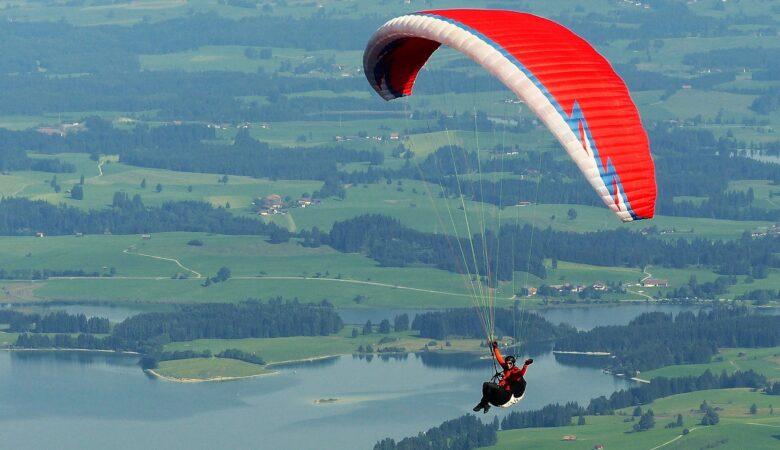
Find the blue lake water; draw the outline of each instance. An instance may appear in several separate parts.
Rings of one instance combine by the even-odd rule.
[[[413,354],[404,359],[364,360],[344,356],[324,363],[283,367],[279,374],[232,382],[210,383],[175,383],[148,378],[135,364],[136,358],[105,354],[66,352],[0,352],[0,434],[4,448],[27,449],[115,449],[160,448],[172,449],[259,448],[278,449],[369,448],[382,437],[402,438],[468,412],[478,400],[481,384],[490,372],[483,362],[478,369],[442,364],[429,365]],[[529,388],[526,398],[517,409],[537,408],[551,402],[582,401],[626,386],[625,381],[602,374],[599,370],[561,365],[548,353],[537,358],[527,376]],[[338,398],[337,403],[316,405],[315,399]],[[494,408],[486,418],[507,414],[505,410]]]
[[[384,437],[403,438],[466,413],[478,401],[481,383],[490,375],[490,363],[469,357],[431,358],[413,355],[400,359],[363,359],[347,356],[317,363],[282,367],[278,374],[231,382],[209,383],[175,383],[149,378],[136,366],[137,358],[103,353],[53,352],[1,352],[0,364],[0,447],[19,449],[125,449],[148,448],[183,449],[321,449],[326,448],[365,449]],[[601,370],[560,364],[548,351],[542,350],[526,377],[529,385],[525,400],[513,410],[534,409],[552,402],[583,401],[627,386],[626,381],[603,374]],[[553,322],[568,322],[584,330],[599,325],[623,324],[644,311],[678,312],[688,308],[672,305],[641,305],[546,310],[539,312]],[[377,321],[405,311],[366,311],[369,317],[358,310],[347,315],[348,322]],[[495,407],[485,418],[501,417],[508,412]],[[339,402],[315,405],[315,399],[339,398]],[[84,309],[86,315],[116,311]]]

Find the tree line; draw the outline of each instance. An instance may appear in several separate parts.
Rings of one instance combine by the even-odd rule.
[[[267,301],[251,300],[236,304],[197,304],[180,306],[176,311],[145,313],[129,317],[114,327],[112,334],[132,349],[142,349],[151,342],[162,343],[210,338],[216,339],[266,338],[293,336],[319,336],[332,334],[340,330],[343,326],[341,319],[328,302],[317,304],[303,304],[296,300],[286,301],[280,298],[274,298]]]
[[[428,312],[417,314],[412,322],[411,329],[419,332],[419,337],[443,340],[453,336],[475,338],[484,338],[485,330],[473,308],[460,308],[443,311]],[[495,331],[497,336],[520,336],[524,342],[536,342],[554,340],[576,331],[571,325],[563,324],[555,325],[536,314],[523,312],[518,309],[514,312],[510,309],[496,308],[495,313]]]
[[[597,327],[589,331],[581,331],[564,336],[556,341],[554,349],[563,351],[600,352],[610,352],[616,357],[609,362],[611,370],[631,374],[668,365],[706,363],[718,352],[718,348],[731,347],[770,347],[780,345],[780,316],[760,315],[749,315],[744,308],[729,308],[719,307],[709,311],[701,310],[698,315],[686,310],[676,315],[660,313],[645,313],[632,320],[628,325]]]
[[[116,192],[110,209],[84,211],[80,209],[64,205],[56,206],[44,201],[35,201],[23,198],[0,198],[0,235],[22,236],[42,232],[48,235],[91,234],[111,233],[116,234],[135,234],[155,232],[176,231],[210,232],[231,235],[261,235],[282,234],[289,240],[289,233],[273,224],[266,224],[260,221],[245,217],[236,217],[223,208],[214,208],[210,203],[195,201],[176,201],[166,202],[159,206],[145,206],[139,194],[131,199],[125,192]]]
[[[591,399],[586,408],[575,402],[549,404],[541,408],[527,411],[513,411],[501,420],[500,429],[505,431],[514,429],[559,427],[573,425],[573,418],[578,417],[578,425],[585,425],[585,415],[612,415],[616,410],[634,406],[646,405],[657,399],[673,395],[703,390],[735,388],[739,387],[758,388],[766,386],[768,382],[766,377],[751,370],[747,371],[737,371],[730,375],[724,372],[717,376],[708,371],[699,376],[672,378],[655,378],[649,383],[617,391],[609,397],[603,396]],[[468,449],[496,444],[499,426],[497,417],[492,424],[484,424],[471,414],[457,419],[445,422],[441,426],[431,428],[415,437],[409,437],[397,442],[393,439],[387,438],[376,443],[373,450],[418,449]],[[635,432],[653,427],[651,409],[643,414],[640,408],[639,415],[644,417],[634,428]],[[705,425],[718,423],[716,418],[714,423],[701,423]],[[718,417],[709,413],[705,417]],[[675,426],[682,423],[679,417]],[[705,403],[703,410],[708,409]],[[483,443],[482,439],[489,441]]]
[[[9,324],[8,330],[13,332],[54,333],[73,333],[106,334],[110,332],[110,324],[108,318],[92,317],[87,318],[84,314],[71,314],[61,311],[44,314],[33,313],[29,314],[11,310],[0,310],[0,323]]]
[[[374,450],[415,450],[419,449],[466,450],[494,445],[497,441],[497,423],[485,424],[472,415],[465,415],[456,419],[449,420],[416,436],[404,438],[397,442],[390,437],[375,443]]]
[[[178,306],[175,311],[143,313],[127,318],[109,330],[108,319],[86,318],[82,315],[75,316],[64,313],[56,313],[45,316],[8,311],[0,311],[0,323],[10,323],[12,330],[21,332],[13,346],[21,348],[81,348],[139,352],[145,355],[144,366],[154,366],[158,360],[175,359],[187,356],[161,350],[164,344],[174,341],[187,341],[206,338],[223,339],[262,338],[328,335],[339,331],[343,326],[341,319],[328,301],[317,304],[304,304],[297,301],[272,298],[267,301],[251,300],[235,304],[199,304]],[[233,349],[224,353],[222,357],[251,361],[260,361],[259,356]],[[202,353],[192,353],[193,357],[203,357]],[[110,333],[106,336],[97,336],[96,333]],[[41,333],[60,333],[49,336]],[[62,333],[81,333],[76,336]]]
[[[498,280],[511,280],[514,271],[527,271],[541,278],[546,278],[545,259],[561,260],[594,265],[640,267],[651,265],[679,268],[695,265],[709,267],[724,275],[749,275],[780,266],[780,260],[776,255],[780,250],[780,239],[769,236],[754,238],[747,232],[737,241],[717,241],[701,238],[671,241],[623,229],[578,233],[559,231],[549,228],[541,230],[525,225],[507,224],[497,231],[491,230],[472,236],[471,241],[446,235],[421,232],[404,226],[396,219],[380,215],[364,215],[334,223],[327,240],[328,245],[340,251],[350,253],[360,252],[372,258],[382,265],[400,267],[416,264],[425,264],[457,273],[491,274],[491,278],[483,281],[493,287]],[[465,259],[457,251],[458,245],[468,249],[471,244],[475,249],[475,257]],[[533,233],[535,237],[533,241],[525,238]]]
[[[102,274],[98,272],[89,272],[82,269],[8,269],[0,268],[0,279],[11,280],[43,280],[52,277],[92,277],[109,276],[112,274]]]

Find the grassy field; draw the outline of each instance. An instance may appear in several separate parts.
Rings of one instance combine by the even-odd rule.
[[[431,340],[417,337],[415,332],[394,332],[387,334],[374,333],[369,335],[359,335],[355,338],[351,337],[353,326],[347,326],[337,335],[314,337],[252,338],[246,339],[203,339],[186,342],[177,342],[166,344],[165,351],[187,350],[200,351],[209,350],[215,354],[223,350],[235,348],[249,353],[255,353],[271,364],[353,353],[357,351],[359,346],[373,345],[375,351],[387,347],[403,347],[408,351],[417,351],[423,349]],[[480,351],[480,340],[453,340],[450,347],[443,347],[441,342],[430,350],[455,352]],[[396,341],[385,344],[378,344],[383,337],[396,338]]]
[[[198,358],[179,360],[161,362],[155,372],[163,376],[168,377],[187,380],[203,380],[255,376],[274,372],[267,369],[263,366],[238,360],[212,357],[214,358]]]
[[[293,68],[301,64],[316,60],[332,61],[336,65],[342,67],[341,71],[332,70],[322,73],[306,73],[306,77],[338,77],[345,73],[353,75],[362,75],[357,71],[362,57],[362,51],[339,51],[333,50],[307,51],[303,49],[289,48],[269,48],[273,55],[268,59],[251,59],[246,57],[244,51],[252,47],[236,46],[206,46],[190,51],[157,55],[142,55],[140,59],[141,67],[146,70],[181,70],[197,72],[208,71],[256,72],[262,70],[273,73],[292,75],[292,73],[282,71],[283,63],[288,63]]]
[[[374,261],[362,255],[340,253],[328,247],[306,248],[293,241],[283,244],[269,244],[264,236],[232,236],[177,232],[173,233],[156,233],[146,240],[137,235],[107,235],[28,237],[0,237],[0,267],[9,270],[79,270],[100,274],[101,278],[54,278],[36,281],[0,281],[0,299],[11,301],[63,300],[84,302],[107,301],[120,303],[238,301],[253,297],[268,298],[272,296],[297,297],[304,301],[317,301],[327,298],[340,307],[362,307],[442,308],[472,305],[471,293],[462,275],[428,267],[381,267]],[[604,267],[559,261],[555,270],[547,260],[547,278],[543,279],[521,272],[516,272],[514,281],[503,282],[496,293],[498,305],[510,305],[513,292],[524,285],[537,286],[543,284],[613,282],[636,283],[646,275],[636,268]],[[669,279],[671,289],[685,284],[693,274],[699,282],[713,281],[718,275],[706,269],[675,269],[652,267],[647,269],[654,277]],[[775,288],[780,282],[780,272],[773,270],[768,278],[745,284],[743,276],[731,291],[738,293],[761,288]],[[203,287],[204,278],[213,276],[222,267],[228,267],[233,277],[226,282]],[[660,289],[641,289],[648,294],[656,294]],[[192,240],[201,241],[201,246],[187,245]],[[360,303],[353,301],[358,295],[363,297]],[[637,297],[627,293],[626,299]]]
[[[780,415],[769,415],[770,404],[780,402],[778,398],[745,389],[724,389],[681,394],[657,400],[643,409],[651,408],[654,412],[656,427],[642,433],[632,432],[633,422],[627,422],[633,407],[618,412],[625,415],[605,416],[585,416],[586,425],[551,428],[537,428],[499,432],[499,444],[489,448],[498,449],[532,448],[537,449],[573,449],[590,450],[600,443],[606,449],[677,449],[681,450],[710,448],[727,449],[777,449],[777,437],[780,426]],[[702,414],[698,412],[699,405],[705,400],[713,407],[719,408],[720,421],[718,425],[706,427],[699,425]],[[674,422],[677,414],[682,414],[685,428],[691,429],[690,434],[681,437],[681,428],[664,428],[667,423]],[[747,413],[751,404],[757,404],[758,412],[755,416]],[[576,441],[566,442],[561,439],[566,435],[576,436]]]
[[[4,332],[0,332],[0,348],[8,347],[9,346],[15,342],[18,336],[18,333]]]
[[[90,160],[87,154],[57,154],[56,158],[72,164],[77,168],[75,173],[56,174],[58,183],[62,189],[58,194],[50,185],[53,174],[41,172],[15,172],[0,176],[0,196],[18,196],[86,209],[102,209],[111,205],[114,193],[120,191],[126,192],[129,196],[140,194],[146,206],[159,205],[166,201],[199,200],[223,207],[228,203],[238,213],[248,214],[253,200],[273,193],[298,199],[305,191],[310,193],[322,186],[320,181],[276,181],[231,175],[227,184],[217,182],[221,175],[183,172],[135,167],[107,160],[100,167],[98,162]],[[82,173],[85,177],[84,200],[72,200],[67,192],[79,179]],[[157,184],[162,184],[162,192],[154,192]],[[146,179],[146,188],[141,188],[141,182]]]
[[[739,370],[753,370],[775,380],[780,380],[780,347],[773,347],[769,348],[747,348],[721,349],[709,364],[690,364],[669,366],[642,373],[641,377],[647,379],[661,376],[666,377],[697,376],[709,369],[714,375],[725,371],[729,373]]]

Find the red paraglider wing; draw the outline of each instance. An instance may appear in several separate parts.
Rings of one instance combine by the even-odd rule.
[[[567,151],[605,203],[624,221],[653,218],[656,193],[654,169],[647,136],[636,108],[625,84],[605,58],[583,39],[559,24],[531,14],[497,10],[458,9],[426,11],[393,19],[380,28],[368,43],[364,57],[365,74],[374,89],[387,100],[411,94],[418,72],[440,45],[447,45],[467,55],[485,68],[528,104],[529,108],[542,120]]]

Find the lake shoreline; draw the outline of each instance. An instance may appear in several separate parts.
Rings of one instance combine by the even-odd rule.
[[[142,356],[141,353],[130,351],[121,351],[101,349],[73,348],[27,348],[5,347],[0,347],[0,351],[8,351],[31,352],[35,351],[48,352],[83,352],[106,353],[135,356]]]
[[[159,379],[171,382],[186,383],[216,382],[233,381],[280,374],[280,370],[274,370],[269,372],[250,375],[238,376],[222,376],[206,378],[183,378],[164,375],[153,369],[144,369],[144,372],[149,374]],[[270,368],[274,366],[281,366],[300,363],[304,363],[341,357],[349,354],[341,354],[329,355],[276,362],[266,364],[265,367]]]
[[[240,376],[222,376],[207,378],[181,378],[164,375],[152,369],[143,369],[144,372],[153,376],[158,379],[171,382],[182,383],[218,382],[233,381],[280,374],[280,371],[274,371],[250,375]]]

